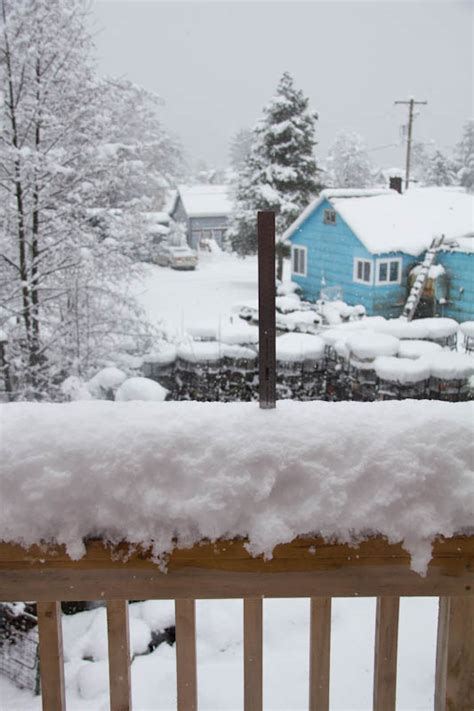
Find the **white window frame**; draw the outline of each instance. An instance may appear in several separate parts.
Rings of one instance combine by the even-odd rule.
[[[386,259],[376,259],[376,268],[375,272],[376,282],[375,280],[376,285],[385,286],[397,285],[401,284],[402,276],[402,258],[390,258]],[[390,281],[390,268],[393,263],[398,263],[398,278],[394,281]],[[385,264],[387,265],[387,272],[388,280],[380,280],[379,276],[380,274],[380,265]]]
[[[353,282],[368,285],[373,285],[373,271],[374,273],[373,264],[373,260],[364,258],[359,258],[355,257],[353,265]],[[366,263],[370,264],[370,274],[369,281],[364,280],[359,278],[357,273],[358,271],[358,267],[359,263]]]
[[[325,208],[323,214],[323,218],[324,224],[332,225],[332,226],[336,225],[337,215],[336,211],[332,208]],[[331,219],[329,219],[329,214],[331,217]]]
[[[291,250],[291,259],[292,275],[307,277],[307,247],[302,245],[292,245]],[[304,252],[304,268],[305,266],[304,272],[299,272],[294,270],[294,261],[295,263],[294,256],[296,250],[300,250]]]

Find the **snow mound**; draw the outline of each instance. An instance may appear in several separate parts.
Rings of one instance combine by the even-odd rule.
[[[159,402],[164,401],[168,392],[165,388],[155,381],[144,377],[134,377],[126,380],[117,390],[115,397],[116,401],[152,401]]]
[[[301,300],[297,293],[293,293],[283,296],[276,296],[275,303],[276,307],[279,311],[283,313],[287,313],[293,311],[298,310],[301,304]]]
[[[431,372],[429,362],[423,359],[412,360],[394,357],[380,356],[375,359],[374,364],[374,368],[379,378],[385,380],[402,384],[418,382],[429,378]]]
[[[86,384],[77,376],[68,376],[61,384],[60,389],[64,396],[69,400],[90,400],[92,396]]]
[[[393,336],[402,339],[423,339],[429,337],[430,330],[428,324],[425,323],[425,319],[420,319],[408,322],[408,321],[400,319],[390,319],[383,322],[376,323],[373,329],[379,333]]]
[[[182,547],[206,538],[248,536],[251,553],[271,555],[274,546],[310,532],[344,541],[365,537],[370,530],[387,536],[390,541],[403,541],[416,570],[423,571],[430,557],[432,538],[438,534],[449,536],[473,525],[474,495],[472,424],[473,404],[407,400],[398,402],[363,403],[279,402],[275,411],[260,410],[255,403],[209,403],[187,402],[144,403],[96,401],[61,404],[13,403],[0,406],[3,430],[0,445],[0,497],[2,504],[0,539],[28,545],[40,541],[64,543],[73,559],[84,554],[83,538],[100,533],[105,539],[150,545],[156,556],[173,549],[175,536]]]
[[[231,345],[253,344],[258,343],[259,337],[259,331],[257,327],[248,325],[245,321],[240,320],[238,323],[226,324],[221,327],[219,334],[219,339],[224,343]]]
[[[371,359],[380,356],[395,356],[398,352],[400,343],[398,339],[392,336],[388,335],[366,332],[350,336],[347,340],[347,344],[352,354],[360,359]]]
[[[147,354],[144,358],[144,362],[153,364],[168,365],[172,363],[176,360],[177,350],[175,345],[171,344],[164,344],[156,351]]]
[[[127,376],[125,372],[115,367],[111,366],[102,369],[94,376],[89,381],[87,385],[90,392],[93,396],[99,396],[105,392],[116,389],[126,380]]]
[[[280,296],[286,296],[294,293],[301,289],[301,287],[293,281],[289,280],[290,281],[284,281],[277,285],[277,294]]]
[[[299,362],[306,360],[319,360],[324,357],[324,353],[325,345],[323,340],[317,336],[307,334],[287,333],[276,339],[276,357],[278,361]]]
[[[218,361],[222,356],[222,352],[220,343],[214,342],[203,342],[191,341],[180,344],[177,351],[178,357],[185,361],[195,363],[201,362]]]
[[[430,341],[419,340],[414,339],[414,340],[401,340],[398,354],[400,358],[409,358],[414,359],[440,352],[442,351],[442,347],[438,344]]]
[[[222,355],[229,358],[236,359],[242,359],[253,360],[257,358],[257,351],[250,348],[243,346],[222,344]]]
[[[474,338],[474,321],[467,321],[460,324],[460,329],[462,333],[466,336],[470,338]]]
[[[459,379],[464,379],[474,375],[474,358],[469,355],[456,352],[449,352],[443,351],[428,358],[431,369],[431,375],[436,378],[444,380]]]
[[[459,323],[453,319],[449,318],[425,318],[427,319],[422,319],[423,325],[428,328],[428,338],[445,338],[456,334],[459,329]]]

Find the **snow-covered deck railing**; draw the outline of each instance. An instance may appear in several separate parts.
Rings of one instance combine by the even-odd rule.
[[[109,546],[98,540],[87,541],[85,555],[79,560],[71,560],[63,547],[33,546],[26,550],[15,544],[0,544],[0,600],[34,599],[38,601],[43,708],[49,711],[63,711],[65,707],[60,615],[60,600],[107,600],[111,711],[131,710],[130,663],[127,599],[176,599],[177,693],[179,711],[197,710],[197,685],[195,619],[195,598],[244,598],[244,711],[262,711],[262,597],[311,597],[310,642],[310,711],[328,711],[329,705],[331,598],[343,596],[377,596],[373,711],[394,711],[396,695],[398,622],[400,596],[440,596],[435,691],[435,711],[466,711],[473,707],[474,633],[474,536],[458,536],[434,541],[432,557],[424,577],[410,569],[410,557],[400,544],[390,544],[382,537],[371,538],[353,547],[347,544],[327,543],[321,538],[303,537],[276,547],[271,559],[250,555],[243,540],[224,540],[176,549],[167,557],[165,573],[155,563],[152,552],[125,544]]]
[[[472,444],[472,406],[468,403],[407,401],[375,403],[280,402],[275,410],[262,410],[254,403],[133,403],[90,402],[59,405],[16,403],[2,407],[0,494],[0,600],[37,600],[44,710],[61,711],[65,708],[59,600],[107,600],[111,711],[131,709],[127,599],[176,599],[177,691],[179,711],[197,709],[194,600],[200,598],[243,598],[245,711],[262,710],[262,597],[311,597],[310,646],[310,711],[328,711],[329,699],[331,598],[338,596],[374,596],[378,598],[374,666],[374,710],[395,710],[399,596],[436,596],[440,597],[436,681],[436,711],[465,711],[474,707],[474,566]]]

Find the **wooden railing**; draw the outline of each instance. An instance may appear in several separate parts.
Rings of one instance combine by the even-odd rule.
[[[131,707],[130,662],[127,599],[176,599],[176,623],[177,698],[179,711],[197,710],[195,600],[209,598],[244,598],[244,711],[262,711],[262,598],[267,597],[311,597],[309,700],[310,711],[323,711],[329,708],[331,597],[377,596],[374,666],[373,708],[377,711],[395,710],[399,596],[436,596],[440,597],[435,688],[435,711],[472,711],[474,707],[474,536],[460,536],[449,539],[438,539],[433,546],[433,556],[426,576],[422,577],[410,570],[410,558],[400,545],[389,544],[381,537],[373,538],[355,547],[326,543],[319,539],[302,538],[277,547],[271,560],[250,556],[241,540],[207,543],[188,549],[176,549],[167,561],[167,572],[163,573],[147,551],[131,549],[125,544],[110,549],[98,541],[88,541],[86,555],[78,561],[71,560],[60,546],[52,550],[37,546],[25,550],[16,545],[0,544],[0,601],[37,600],[38,610],[43,710],[63,711],[65,704],[60,600],[107,600],[110,684],[110,707],[112,711],[128,711]]]

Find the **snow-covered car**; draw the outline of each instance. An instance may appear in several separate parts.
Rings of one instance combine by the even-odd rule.
[[[175,269],[195,269],[198,262],[197,253],[186,245],[180,246],[162,245],[158,250],[156,256],[156,262],[161,266],[168,266]]]

